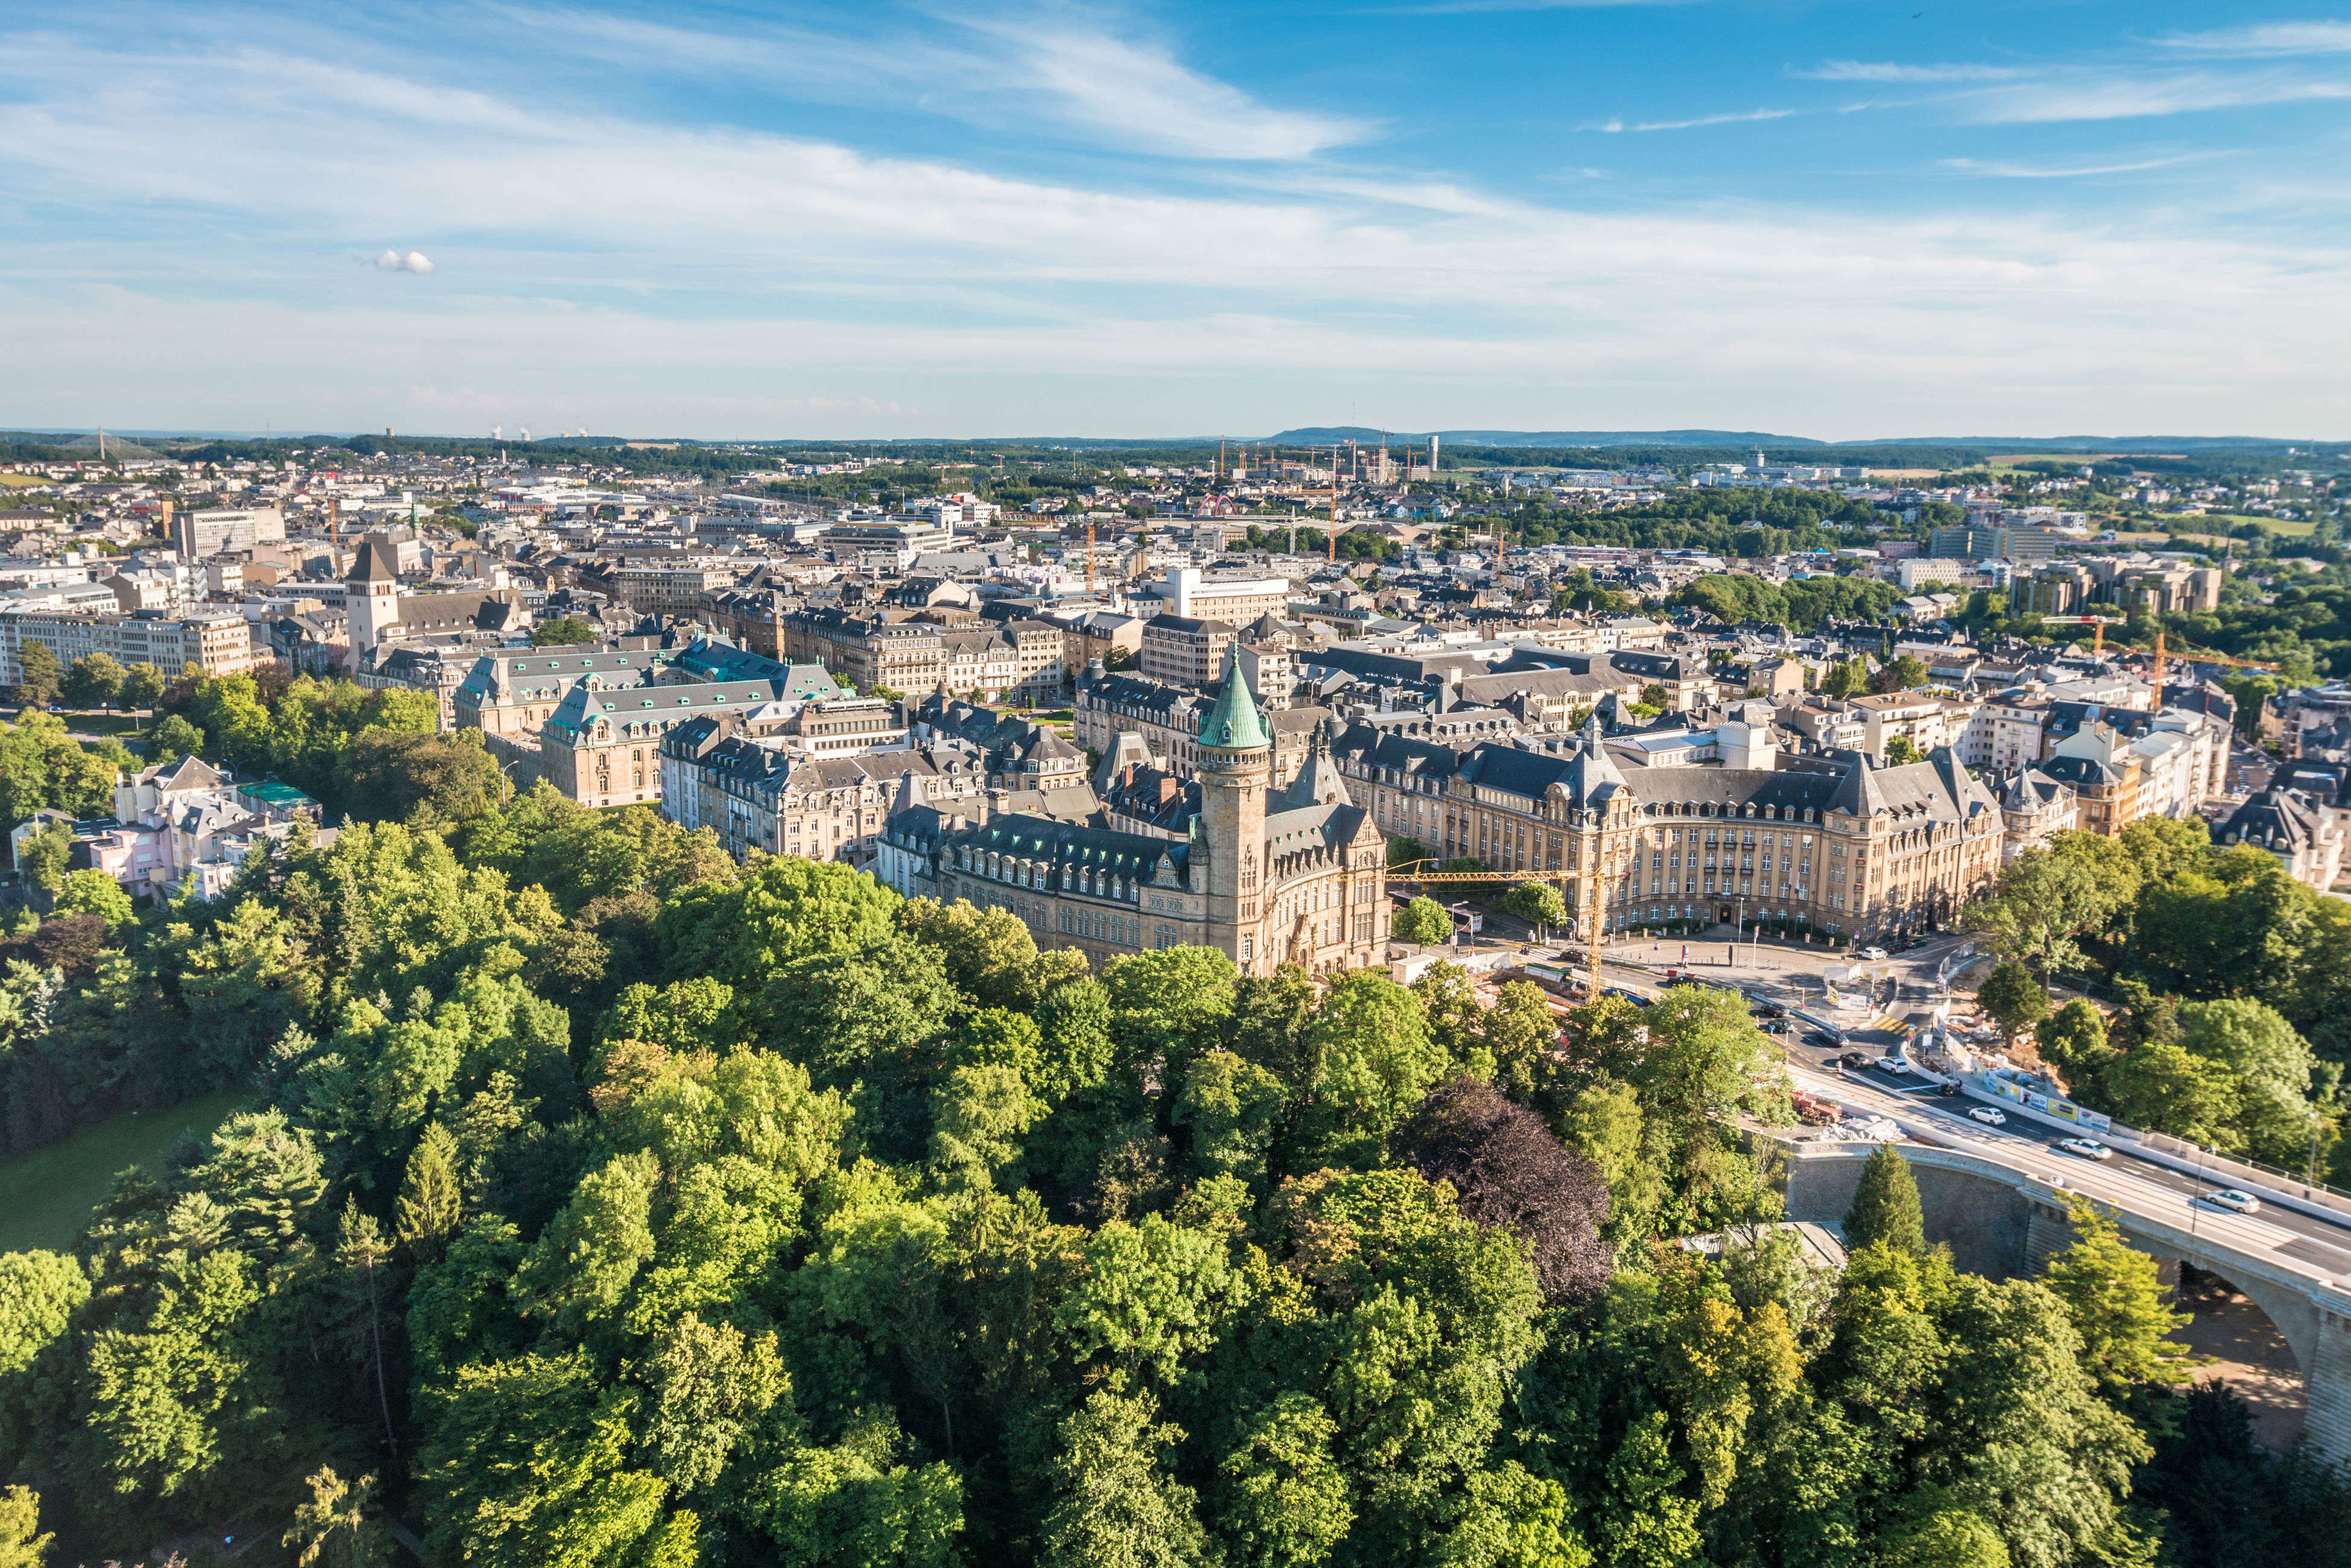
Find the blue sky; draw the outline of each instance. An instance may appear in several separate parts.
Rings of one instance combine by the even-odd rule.
[[[1235,434],[1342,421],[1405,428],[1756,428],[1834,438],[1953,434],[2246,433],[2342,438],[2351,426],[2351,5],[1740,0],[1616,5],[1508,0],[1091,5],[138,5],[93,1],[0,10],[0,425],[686,434],[716,437]]]

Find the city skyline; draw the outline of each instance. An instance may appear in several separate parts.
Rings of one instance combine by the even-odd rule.
[[[1277,430],[1301,417],[1408,428],[1784,430],[1835,440],[1916,432],[2259,434],[2337,439],[2346,425],[2343,164],[2351,22],[2283,6],[2015,5],[1953,15],[1919,6],[1456,3],[1377,7],[796,8],[786,22],[713,6],[424,9],[392,26],[354,9],[51,7],[4,33],[1,317],[19,351],[0,423],[18,427],[607,431],[779,440]]]

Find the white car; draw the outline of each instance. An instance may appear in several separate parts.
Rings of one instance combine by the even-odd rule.
[[[1886,960],[1889,955],[1886,949],[1876,946],[1871,946],[1862,950],[1861,956],[1865,960],[1876,962]]]
[[[2107,1146],[2095,1140],[2075,1137],[2060,1140],[2055,1146],[2062,1151],[2076,1156],[2095,1161],[2105,1161],[2113,1158],[2113,1151]]]
[[[1968,1114],[1970,1118],[1991,1126],[2003,1126],[2008,1120],[2003,1112],[1990,1106],[1980,1105],[1970,1108]]]
[[[2222,1189],[2203,1194],[2203,1203],[2241,1214],[2249,1215],[2259,1212],[2261,1206],[2260,1200],[2252,1195],[2239,1189]]]

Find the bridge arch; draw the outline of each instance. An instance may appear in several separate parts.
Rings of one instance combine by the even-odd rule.
[[[2305,1430],[2316,1450],[2333,1460],[2351,1460],[2351,1287],[2161,1218],[2107,1204],[2126,1241],[2164,1262],[2183,1263],[2229,1282],[2275,1325],[2299,1368],[2306,1401]],[[1950,1246],[1958,1267],[1992,1278],[2032,1277],[2047,1259],[2071,1243],[2066,1189],[1965,1151],[1907,1144],[1900,1147],[1917,1182],[1928,1238]],[[1873,1145],[1802,1143],[1788,1145],[1785,1195],[1790,1219],[1840,1222],[1847,1211]]]

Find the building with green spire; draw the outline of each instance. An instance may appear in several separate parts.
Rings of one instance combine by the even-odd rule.
[[[1019,813],[978,816],[980,802],[940,808],[911,803],[890,814],[881,840],[879,873],[903,894],[1008,909],[1026,923],[1040,946],[1082,949],[1098,965],[1139,949],[1205,945],[1224,953],[1246,974],[1265,975],[1288,963],[1322,975],[1384,963],[1388,936],[1384,838],[1368,812],[1354,804],[1326,752],[1320,749],[1286,789],[1272,787],[1270,727],[1244,674],[1228,649],[1222,677],[1198,736],[1199,808],[1177,838],[1123,831]]]

